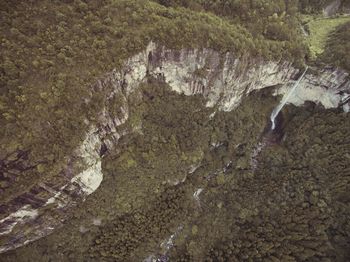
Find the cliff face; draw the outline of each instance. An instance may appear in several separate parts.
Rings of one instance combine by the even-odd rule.
[[[251,59],[245,58],[237,59],[231,54],[222,55],[210,49],[196,50],[188,50],[174,51],[159,47],[154,49],[150,58],[150,70],[151,74],[160,76],[170,85],[173,90],[188,95],[201,94],[208,99],[207,106],[211,106],[218,105],[221,110],[230,111],[239,105],[242,96],[249,93],[254,90],[286,83],[298,73],[288,62],[278,63],[268,62],[258,59]]]
[[[208,106],[218,105],[221,110],[230,111],[239,105],[242,96],[247,94],[254,90],[280,85],[285,85],[276,90],[276,94],[284,94],[288,89],[291,82],[297,78],[299,71],[286,62],[268,62],[258,59],[251,58],[243,59],[235,58],[233,54],[228,53],[222,56],[218,53],[212,50],[207,49],[199,50],[184,50],[178,51],[168,50],[161,47],[153,49],[149,61],[149,70],[152,75],[160,77],[171,86],[173,90],[188,95],[201,94],[208,99]],[[316,74],[308,73],[301,82],[297,92],[297,96],[290,101],[298,106],[309,100],[320,103],[327,108],[338,107],[345,99],[350,91],[350,83],[348,75],[345,71],[329,68],[318,69]]]
[[[103,92],[105,96],[105,107],[97,118],[97,123],[91,123],[85,139],[74,155],[69,157],[67,161],[67,168],[60,173],[55,183],[45,182],[41,183],[30,189],[24,194],[9,201],[0,207],[1,214],[0,227],[1,244],[0,253],[9,250],[30,242],[52,232],[56,228],[69,218],[69,210],[98,188],[103,179],[101,167],[101,159],[107,150],[116,150],[118,146],[118,140],[134,130],[125,125],[129,116],[128,97],[137,94],[138,87],[150,76],[163,80],[175,91],[187,95],[202,94],[207,100],[207,107],[217,106],[219,110],[230,111],[238,106],[243,96],[255,90],[273,86],[281,86],[276,90],[276,94],[284,94],[288,89],[288,84],[297,78],[299,71],[287,62],[267,62],[257,58],[244,57],[239,59],[229,53],[222,55],[211,49],[194,49],[172,50],[150,43],[146,50],[127,60],[121,70],[111,72],[91,87],[91,97],[97,92]],[[290,101],[298,106],[308,100],[321,103],[327,108],[342,106],[345,111],[349,111],[349,104],[350,82],[346,73],[326,67],[315,74],[308,73],[302,81],[296,95]],[[119,111],[110,111],[113,98],[118,98]],[[72,167],[77,165],[80,172],[75,173]]]

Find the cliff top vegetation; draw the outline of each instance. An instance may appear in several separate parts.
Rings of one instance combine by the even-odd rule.
[[[142,50],[151,40],[172,48],[191,47],[210,47],[223,52],[231,51],[238,55],[262,56],[266,59],[289,60],[302,65],[307,52],[299,34],[296,19],[297,7],[284,2],[266,1],[255,6],[247,6],[247,1],[240,1],[228,11],[239,7],[242,14],[235,19],[224,14],[180,6],[168,7],[155,2],[142,0],[132,1],[125,0],[115,1],[110,0],[98,1],[42,1],[4,1],[0,3],[1,16],[0,103],[0,159],[6,162],[15,160],[19,152],[26,156],[25,175],[19,175],[23,170],[2,170],[5,177],[9,177],[21,184],[26,177],[33,185],[37,180],[33,177],[42,178],[58,172],[62,167],[63,159],[72,152],[81,142],[87,129],[86,119],[94,123],[96,115],[103,107],[103,93],[91,95],[89,85],[114,68],[120,68],[125,59]],[[10,184],[3,182],[0,186],[5,190]],[[215,12],[215,5],[211,7]]]
[[[90,85],[112,69],[121,67],[125,59],[143,50],[150,41],[178,49],[183,47],[192,48],[210,47],[224,53],[230,51],[239,56],[250,56],[259,57],[269,60],[285,60],[301,67],[310,56],[298,21],[300,12],[316,12],[329,1],[324,1],[319,5],[314,1],[267,0],[261,1],[206,1],[202,0],[182,1],[109,0],[99,1],[68,0],[64,1],[13,1],[5,0],[0,3],[1,19],[0,98],[0,160],[4,163],[22,163],[2,168],[3,181],[0,186],[4,197],[13,195],[24,182],[29,186],[60,171],[64,166],[67,159],[83,140],[89,124],[96,122],[96,115],[103,107],[105,96],[102,92],[92,94]]]

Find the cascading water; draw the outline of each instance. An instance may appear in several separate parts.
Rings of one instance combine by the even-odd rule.
[[[288,93],[285,94],[281,102],[280,103],[273,111],[270,118],[272,123],[271,130],[274,130],[276,126],[275,122],[276,118],[284,106],[288,101],[291,96],[296,90],[300,82],[306,73],[308,69],[308,67],[306,67],[306,68],[302,75],[301,76]]]

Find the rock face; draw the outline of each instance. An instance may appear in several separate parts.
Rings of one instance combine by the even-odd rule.
[[[101,157],[107,150],[117,144],[120,137],[124,135],[126,131],[122,129],[118,131],[118,127],[124,124],[128,118],[128,109],[125,96],[122,90],[123,79],[118,79],[122,75],[112,72],[103,79],[91,86],[91,96],[98,92],[102,92],[107,94],[105,100],[106,107],[114,97],[118,96],[120,103],[120,110],[111,116],[107,108],[104,108],[98,117],[98,125],[91,124],[86,136],[81,145],[67,161],[67,167],[54,177],[54,182],[42,182],[27,190],[27,192],[9,201],[0,207],[1,217],[3,217],[0,221],[0,234],[1,240],[0,253],[13,249],[42,237],[50,233],[55,229],[61,226],[65,220],[69,217],[69,210],[85,199],[89,195],[95,191],[101,184],[103,177],[101,165]]]
[[[300,85],[292,97],[290,97],[289,102],[297,106],[303,105],[305,101],[311,101],[322,104],[326,108],[336,108],[342,105],[344,111],[348,111],[349,101],[348,103],[350,86],[349,75],[343,71],[339,70],[335,70],[331,68],[325,68],[320,70],[319,70],[317,75],[311,74],[306,74],[305,78],[301,81]],[[288,91],[289,85],[286,85],[276,91],[276,94],[284,94]]]
[[[326,17],[328,17],[336,14],[341,6],[341,0],[335,0],[332,2],[323,9],[323,12]]]
[[[208,99],[207,106],[213,106],[218,104],[221,110],[229,111],[238,106],[242,96],[249,93],[254,90],[286,83],[299,72],[287,62],[276,63],[264,61],[260,59],[237,58],[232,54],[228,53],[222,56],[217,52],[209,49],[195,50],[184,50],[176,51],[170,50],[160,47],[155,47],[149,56],[150,73],[156,76],[161,77],[170,85],[173,90],[186,95],[201,94]]]
[[[0,236],[2,240],[0,247],[0,252],[10,250],[35,240],[50,233],[56,228],[61,226],[68,216],[69,209],[73,207],[80,201],[84,201],[86,197],[97,189],[102,181],[103,177],[101,165],[101,153],[102,145],[109,146],[113,143],[117,143],[118,139],[123,135],[123,132],[117,132],[116,128],[124,123],[128,116],[128,111],[122,103],[119,115],[115,114],[112,119],[106,110],[102,111],[99,117],[100,122],[98,127],[91,125],[86,137],[79,148],[77,148],[75,154],[69,157],[66,169],[61,171],[54,179],[55,182],[42,182],[31,188],[25,193],[9,201],[0,207],[1,214],[3,218],[0,221]],[[110,98],[117,94],[119,89],[114,86],[115,80],[115,75],[113,73],[108,75],[105,79],[97,82],[92,88],[95,92],[105,90],[109,88],[114,88],[114,94],[110,92]],[[75,171],[77,166],[80,172]],[[49,212],[54,209],[56,212]]]
[[[24,194],[9,201],[4,205],[0,207],[1,216],[0,225],[0,252],[4,252],[35,240],[52,232],[55,228],[60,227],[69,216],[69,210],[96,190],[102,181],[101,159],[106,150],[116,150],[119,138],[133,131],[123,126],[129,117],[128,97],[134,94],[140,84],[150,76],[163,80],[175,91],[187,95],[202,94],[207,100],[207,107],[217,106],[221,110],[230,111],[238,106],[242,97],[254,90],[281,85],[275,94],[284,94],[288,88],[287,84],[293,81],[298,75],[299,71],[287,62],[267,62],[261,59],[248,57],[236,58],[233,54],[229,53],[222,55],[211,49],[194,49],[172,50],[150,43],[146,50],[127,60],[121,70],[111,72],[92,86],[91,91],[92,96],[97,92],[105,94],[105,106],[98,118],[98,124],[91,124],[85,139],[74,155],[69,157],[67,168],[58,175],[59,179],[53,183],[41,183],[30,189]],[[344,110],[349,110],[349,102],[350,84],[347,73],[338,70],[327,68],[318,71],[317,75],[309,73],[305,77],[300,86],[296,96],[289,101],[299,106],[306,100],[322,103],[326,108],[343,106]],[[118,112],[110,111],[110,104],[114,98],[118,98],[120,108]],[[80,168],[78,173],[72,169],[77,163]]]
[[[287,62],[267,62],[260,59],[244,58],[237,58],[232,54],[228,53],[224,55],[209,49],[195,50],[192,49],[188,50],[183,49],[179,51],[169,50],[163,47],[154,47],[150,44],[149,49],[149,73],[163,80],[170,85],[173,90],[188,95],[201,94],[208,99],[207,106],[211,106],[218,105],[221,110],[230,111],[239,105],[243,95],[246,95],[252,91],[268,87],[281,85],[282,87],[276,90],[276,94],[284,94],[297,77],[300,72]],[[349,75],[345,72],[341,70],[332,68],[325,68],[317,71],[317,74],[313,74],[310,69],[300,84],[296,96],[289,102],[299,106],[306,101],[313,101],[317,103],[321,103],[325,108],[334,108],[346,104],[347,95],[350,91],[350,86]]]

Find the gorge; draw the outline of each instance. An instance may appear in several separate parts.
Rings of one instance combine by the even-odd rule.
[[[171,50],[151,42],[146,50],[127,60],[121,71],[114,71],[91,87],[94,92],[106,92],[105,108],[100,114],[97,126],[91,125],[83,143],[76,151],[76,156],[70,157],[71,161],[77,161],[85,164],[82,172],[78,173],[70,173],[69,166],[63,171],[70,180],[58,189],[47,184],[39,184],[39,188],[31,191],[31,195],[25,194],[2,206],[2,212],[6,212],[1,221],[2,252],[21,246],[48,234],[64,223],[69,217],[68,212],[87,196],[97,190],[102,180],[101,158],[105,152],[118,149],[119,141],[122,137],[134,132],[142,132],[142,127],[137,125],[124,126],[130,119],[130,98],[139,96],[139,86],[147,82],[149,77],[165,83],[174,91],[187,96],[200,95],[206,100],[206,106],[216,111],[233,112],[239,107],[243,97],[267,88],[274,87],[275,94],[285,93],[285,97],[271,116],[273,130],[275,126],[273,121],[285,104],[289,101],[299,106],[305,101],[312,101],[326,108],[336,108],[341,106],[346,110],[349,102],[342,103],[350,92],[350,83],[347,73],[329,68],[325,68],[308,74],[306,69],[289,91],[286,87],[298,74],[299,70],[285,62],[270,62],[248,58],[236,59],[234,54],[228,53],[222,55],[210,49],[195,49]],[[113,114],[109,110],[108,105],[113,98],[118,96],[119,108]],[[42,189],[51,193],[44,199],[40,198],[42,204],[33,205]],[[180,180],[187,179],[175,176],[160,183],[178,184]],[[297,98],[289,100],[298,84]],[[198,166],[201,161],[201,157],[191,165]],[[25,229],[26,235],[21,234]],[[268,114],[264,116],[268,120]]]
[[[0,262],[93,261],[150,262],[307,261],[350,262],[350,148],[350,42],[349,2],[344,0],[215,0],[63,0],[14,1],[2,0],[0,7]]]

